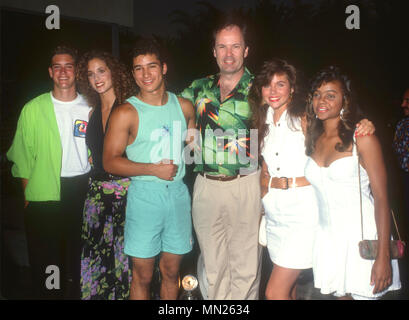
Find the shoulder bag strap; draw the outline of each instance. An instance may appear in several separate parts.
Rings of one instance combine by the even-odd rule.
[[[361,235],[363,241],[363,222],[362,203],[361,183],[360,166],[360,159],[359,154],[357,150],[355,136],[354,137],[353,150],[353,154],[357,154],[358,172],[359,189],[360,203],[361,225]],[[392,216],[394,223],[395,228],[399,239],[401,241],[400,233],[399,232],[398,227],[393,210],[391,209]]]
[[[362,203],[361,182],[360,165],[360,159],[359,155],[357,151],[356,141],[355,139],[355,135],[354,133],[353,150],[353,155],[357,155],[358,176],[359,193],[360,205],[361,224],[361,236],[362,240],[364,240],[363,233],[363,222]]]

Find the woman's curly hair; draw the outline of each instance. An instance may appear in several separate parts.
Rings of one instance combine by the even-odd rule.
[[[89,105],[94,108],[99,104],[100,100],[99,94],[91,87],[88,78],[88,64],[91,59],[98,58],[105,62],[111,72],[113,89],[118,103],[123,104],[125,100],[136,93],[136,86],[131,73],[121,61],[107,52],[91,51],[84,54],[79,60],[76,73],[77,85],[80,93],[84,95]]]
[[[336,66],[329,66],[318,72],[313,78],[308,96],[307,109],[307,130],[305,143],[306,145],[306,154],[310,156],[314,153],[316,141],[320,137],[324,130],[322,121],[316,117],[313,107],[313,96],[315,91],[324,84],[337,81],[341,84],[343,97],[342,116],[338,126],[339,136],[342,142],[336,144],[335,149],[340,152],[344,152],[349,148],[353,141],[353,136],[356,124],[362,117],[355,102],[350,83],[350,79]]]

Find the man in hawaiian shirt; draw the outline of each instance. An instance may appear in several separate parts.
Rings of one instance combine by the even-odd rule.
[[[243,64],[249,50],[245,40],[246,27],[240,22],[228,17],[214,30],[214,44],[213,53],[220,70],[219,74],[196,80],[180,94],[189,100],[196,106],[196,123],[200,133],[200,156],[195,158],[195,170],[198,174],[194,186],[192,211],[193,221],[199,244],[204,260],[208,283],[208,299],[258,299],[259,291],[261,249],[258,243],[258,234],[261,206],[259,180],[259,173],[257,169],[257,137],[250,139],[250,120],[251,114],[247,99],[253,76]]]
[[[396,127],[394,139],[393,144],[394,149],[398,157],[399,165],[403,172],[402,171],[404,189],[403,198],[405,202],[405,206],[406,216],[409,217],[409,203],[408,199],[409,195],[409,87],[404,93],[401,107],[402,107],[404,117],[398,123]]]

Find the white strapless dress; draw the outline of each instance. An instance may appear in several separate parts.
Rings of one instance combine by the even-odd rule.
[[[313,270],[315,287],[320,288],[322,294],[333,294],[338,297],[349,293],[356,299],[370,299],[377,298],[388,291],[400,289],[401,285],[397,260],[392,260],[393,284],[383,292],[373,295],[374,286],[370,285],[371,272],[374,261],[362,259],[359,254],[358,243],[362,240],[358,172],[358,158],[354,149],[354,155],[335,160],[329,167],[320,167],[311,157],[306,161],[305,176],[313,186],[318,201],[319,211],[319,224],[315,240],[313,252]],[[370,240],[378,238],[375,220],[373,200],[370,190],[369,179],[365,169],[360,166],[364,238]]]

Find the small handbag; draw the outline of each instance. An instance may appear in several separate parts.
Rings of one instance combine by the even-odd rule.
[[[362,239],[359,243],[359,251],[360,255],[363,259],[370,260],[375,260],[377,256],[378,252],[378,240],[364,240],[363,233],[363,225],[362,202],[361,185],[359,155],[358,157],[358,173],[359,187],[360,203],[361,225],[361,235]],[[396,221],[393,210],[391,210],[392,215],[394,223],[398,236],[399,240],[390,240],[390,258],[393,259],[403,258],[406,244],[401,239]],[[356,144],[353,146],[356,147]]]

